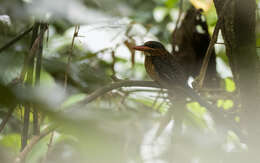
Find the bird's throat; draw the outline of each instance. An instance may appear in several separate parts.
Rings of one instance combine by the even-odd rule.
[[[144,52],[144,55],[148,57],[149,57],[153,56],[148,52]]]

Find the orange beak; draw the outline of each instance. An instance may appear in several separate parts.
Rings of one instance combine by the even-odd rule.
[[[138,51],[145,51],[152,50],[154,49],[147,46],[143,45],[139,46],[136,46],[132,48]]]

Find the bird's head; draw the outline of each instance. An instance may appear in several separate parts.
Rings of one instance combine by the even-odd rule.
[[[159,42],[155,41],[147,41],[149,42],[145,42],[143,45],[137,46],[135,46],[134,49],[139,51],[143,51],[146,56],[157,56],[165,52],[167,52],[167,51],[163,45]]]

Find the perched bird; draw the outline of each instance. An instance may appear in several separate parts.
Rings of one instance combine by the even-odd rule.
[[[199,102],[203,106],[207,108],[212,114],[213,118],[220,123],[224,123],[227,127],[229,123],[233,129],[233,127],[237,129],[233,122],[225,118],[222,112],[217,108],[210,104],[199,96],[193,89],[188,86],[186,81],[188,77],[187,73],[180,63],[176,60],[174,56],[166,50],[164,46],[160,42],[153,41],[149,41],[140,46],[135,46],[134,49],[138,51],[143,51],[145,56],[145,67],[147,72],[152,79],[164,88],[168,89],[169,96],[176,94],[184,98],[188,96],[194,100]]]
[[[201,9],[197,9],[191,6],[189,10],[186,12],[185,16],[180,25],[173,31],[171,41],[172,39],[172,53],[175,57],[176,60],[180,63],[190,76],[197,77],[199,74],[202,64],[204,58],[211,39],[210,36],[207,23],[205,18],[203,17]],[[211,88],[215,88],[219,86],[219,79],[217,75],[216,66],[216,59],[215,61],[216,55],[213,49],[207,70],[205,81],[205,86]]]
[[[172,54],[168,52],[165,48],[160,42],[153,41],[149,41],[144,43],[144,45],[139,46],[135,46],[134,49],[139,51],[143,51],[145,56],[145,67],[146,71],[151,78],[160,85],[164,88],[166,88],[170,90],[179,90],[181,89],[183,93],[187,95],[187,91],[189,96],[190,96],[197,99],[194,99],[200,101],[205,105],[209,106],[209,104],[204,104],[207,103],[200,99],[199,95],[196,94],[187,84],[187,82],[188,76],[186,71],[182,66],[175,58]]]
[[[210,105],[199,97],[201,96],[198,95],[188,86],[187,81],[188,77],[187,73],[183,67],[182,66],[175,58],[172,54],[168,52],[165,48],[160,42],[153,41],[149,41],[144,43],[144,45],[139,46],[135,46],[134,49],[139,51],[143,51],[145,56],[145,68],[149,76],[156,82],[164,88],[171,90],[178,91],[178,94],[181,93],[185,94],[193,98],[198,101],[203,105],[206,107]]]
[[[134,49],[139,51],[143,51],[145,56],[145,67],[148,74],[152,79],[164,87],[169,88],[174,86],[179,86],[183,85],[184,86],[188,76],[187,76],[185,71],[181,65],[176,61],[173,55],[169,53],[161,43],[154,41],[148,41],[143,45],[139,46],[135,46]]]

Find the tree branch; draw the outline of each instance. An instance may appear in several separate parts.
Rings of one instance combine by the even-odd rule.
[[[49,134],[57,128],[53,126],[52,126],[50,127],[49,127],[43,131],[42,131],[40,135],[33,136],[29,143],[26,145],[24,149],[20,152],[16,158],[15,157],[14,163],[19,163],[23,162],[27,155],[32,149],[35,144],[37,143],[43,138]]]
[[[70,69],[70,65],[72,57],[73,50],[75,41],[75,39],[78,35],[78,34],[80,27],[79,25],[76,25],[74,31],[74,33],[72,39],[71,45],[68,56],[67,61],[66,69],[64,77],[64,89],[66,90],[67,88],[68,76]]]
[[[85,104],[85,105],[91,102],[97,98],[114,89],[117,89],[123,87],[153,87],[160,88],[160,86],[154,82],[152,81],[137,81],[131,80],[129,81],[122,81],[113,83],[105,86],[99,89],[98,89],[92,93],[82,101],[81,100],[80,104]]]
[[[14,44],[26,35],[32,31],[33,27],[34,26],[31,27],[28,29],[24,31],[24,32],[17,36],[13,39],[0,48],[0,53],[8,48]]]
[[[6,115],[2,121],[0,125],[0,133],[1,133],[7,123],[13,112],[15,108],[14,107],[10,109],[9,109]]]

